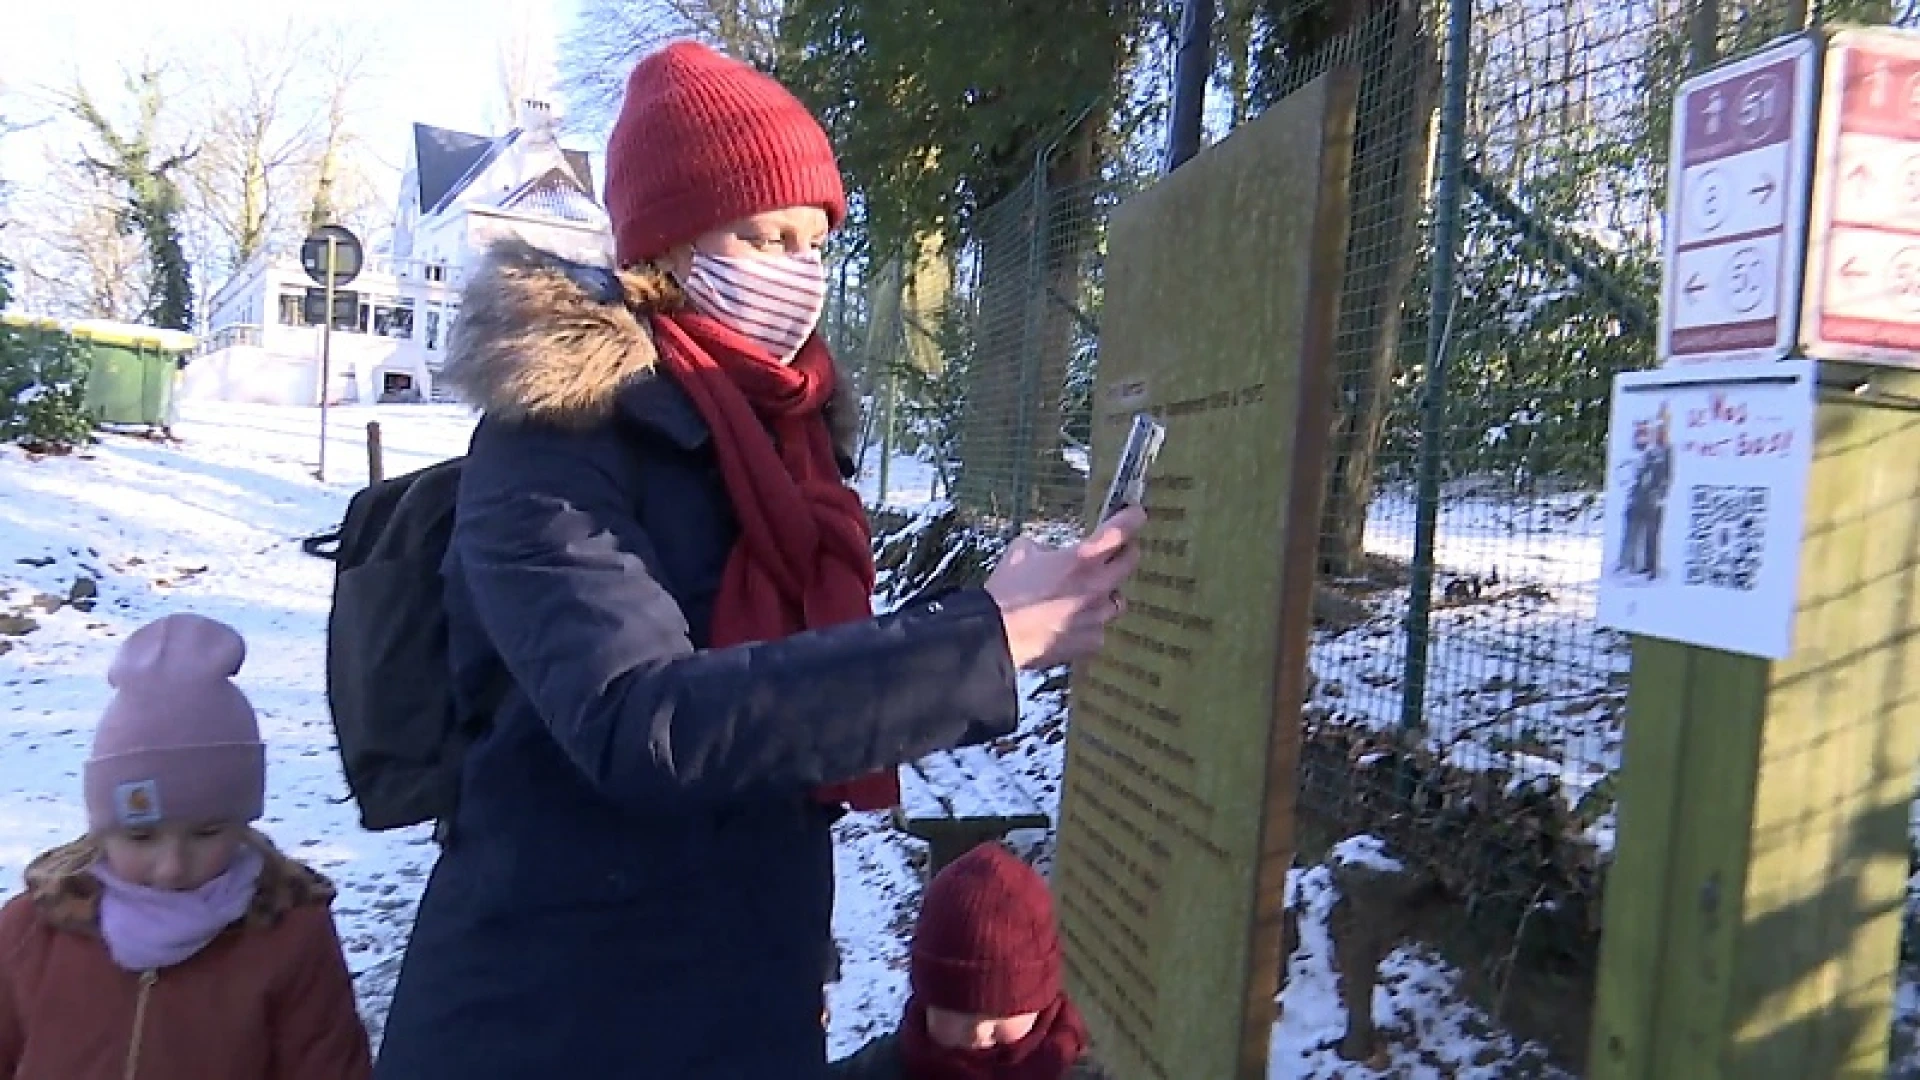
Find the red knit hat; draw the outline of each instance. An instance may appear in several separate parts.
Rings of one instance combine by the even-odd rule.
[[[607,149],[605,201],[615,235],[616,257],[622,266],[654,259],[716,227],[762,212],[804,206],[824,208],[835,228],[845,219],[846,201],[840,173],[825,131],[803,105],[779,83],[751,67],[693,42],[680,42],[644,57],[633,71]]]
[[[1050,892],[1039,874],[995,842],[978,846],[942,870],[927,886],[910,954],[910,982],[915,997],[926,1006],[961,1013],[999,1018],[1043,1011],[1061,994],[1061,952]]]

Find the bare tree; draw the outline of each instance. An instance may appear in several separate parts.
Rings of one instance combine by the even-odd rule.
[[[304,225],[309,228],[343,220],[364,208],[364,176],[356,160],[362,147],[357,134],[358,110],[371,72],[376,66],[376,45],[344,25],[324,31],[310,41],[312,74],[322,103],[316,145],[304,171],[304,186],[308,196]]]
[[[116,121],[82,83],[66,95],[65,108],[83,127],[89,144],[81,163],[116,194],[115,221],[121,233],[140,236],[145,248],[149,289],[139,320],[160,328],[187,330],[193,323],[192,269],[182,240],[186,209],[181,184],[199,150],[172,139],[166,120],[176,99],[164,69],[150,62],[125,76],[124,89],[132,106],[130,119]]]
[[[507,28],[496,44],[496,99],[490,103],[487,118],[491,132],[522,125],[525,104],[529,99],[545,101],[556,89],[556,31],[548,15],[548,6],[524,0],[515,0],[509,13]]]
[[[203,105],[207,125],[190,176],[193,210],[224,240],[226,271],[235,269],[269,246],[284,227],[297,202],[299,174],[314,154],[322,125],[303,100],[302,69],[309,64],[314,32],[291,21],[268,32],[233,31],[201,61],[208,66],[195,74],[209,97]]]
[[[581,0],[577,21],[563,40],[560,62],[562,82],[576,113],[588,118],[604,118],[616,111],[623,96],[625,77],[641,56],[677,39],[701,40],[765,70],[776,70],[785,58],[779,30],[784,9],[783,0]]]
[[[72,317],[132,320],[139,318],[147,300],[149,271],[141,238],[121,228],[119,195],[98,172],[77,161],[51,155],[42,182],[19,191],[17,212],[5,233],[9,255],[16,267],[15,300],[31,312]]]

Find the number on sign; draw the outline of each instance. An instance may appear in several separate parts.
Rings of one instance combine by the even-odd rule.
[[[1726,183],[1719,169],[1709,169],[1700,178],[1698,209],[1698,225],[1703,232],[1714,232],[1726,221],[1727,213]]]
[[[1908,158],[1903,164],[1901,172],[1901,193],[1903,201],[1911,205],[1920,205],[1920,154]]]
[[[1894,298],[1901,306],[1911,311],[1920,311],[1920,247],[1907,247],[1898,252],[1892,261],[1889,272]]]
[[[1778,116],[1782,89],[1777,78],[1769,75],[1759,77],[1750,82],[1741,100],[1739,116],[1740,123],[1750,139],[1759,139],[1771,132]]]
[[[1748,313],[1757,309],[1765,298],[1768,278],[1764,259],[1755,247],[1743,247],[1735,252],[1726,265],[1724,283],[1730,306],[1739,313]]]

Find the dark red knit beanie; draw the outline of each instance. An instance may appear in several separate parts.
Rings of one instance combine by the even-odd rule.
[[[605,201],[615,235],[617,259],[622,266],[655,259],[717,227],[757,213],[800,206],[822,207],[836,228],[846,216],[846,201],[838,166],[824,130],[803,105],[778,82],[747,65],[695,43],[681,41],[643,58],[632,71],[607,150]]]
[[[981,1016],[1006,1017],[1045,1010],[1061,995],[1061,952],[1050,891],[1038,873],[998,844],[987,843],[973,849],[937,874],[926,889],[910,955],[910,982],[915,998],[928,1007]]]

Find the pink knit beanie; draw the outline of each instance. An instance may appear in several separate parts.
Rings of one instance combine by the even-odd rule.
[[[254,710],[231,678],[239,672],[247,653],[244,639],[228,625],[197,615],[176,613],[139,628],[122,646],[109,669],[108,680],[116,691],[99,722],[83,782],[91,830],[151,826],[160,822],[205,823],[247,823],[258,819],[264,811],[265,759]]]

